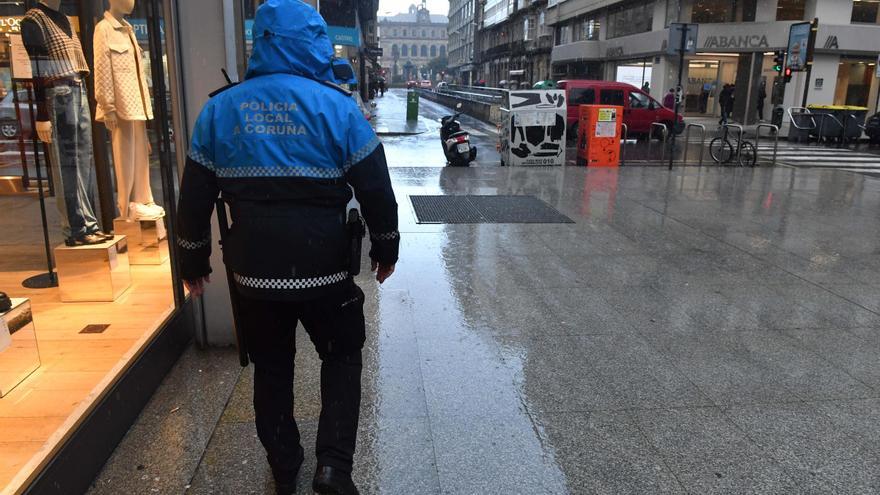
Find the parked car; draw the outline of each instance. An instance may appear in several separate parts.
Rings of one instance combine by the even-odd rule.
[[[536,82],[533,86],[533,89],[557,89],[557,83],[552,80],[544,80]]]
[[[9,91],[6,95],[0,102],[0,137],[7,139],[16,138],[21,130],[16,112],[13,92]],[[18,95],[19,101],[18,105],[21,113],[21,118],[24,129],[25,135],[29,136],[31,131],[29,111],[27,103],[28,99],[28,92],[23,90],[19,90]]]
[[[445,81],[439,81],[435,87],[435,91],[440,91],[448,89],[448,83]]]
[[[870,140],[871,144],[880,144],[880,113],[876,113],[867,119],[865,126],[865,133]]]
[[[652,133],[652,123],[662,123],[679,135],[684,129],[684,118],[679,114],[678,122],[673,126],[675,119],[674,111],[665,107],[650,96],[634,86],[624,83],[590,80],[564,80],[557,83],[558,88],[566,90],[568,106],[567,110],[568,136],[573,139],[577,134],[577,128],[579,116],[579,105],[586,104],[601,104],[614,105],[623,107],[623,122],[627,127],[629,135]]]
[[[425,79],[420,81],[419,86],[420,88],[425,89],[432,89],[432,84],[430,80]]]

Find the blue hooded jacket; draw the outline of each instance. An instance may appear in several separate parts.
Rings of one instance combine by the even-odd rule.
[[[234,224],[229,239],[224,239],[224,262],[232,269],[240,291],[253,297],[277,299],[308,299],[347,280],[349,243],[345,210],[353,188],[370,231],[372,259],[381,263],[395,263],[398,251],[397,208],[381,144],[351,95],[334,84],[334,54],[323,18],[310,6],[298,0],[268,0],[258,8],[254,25],[254,47],[244,82],[219,92],[207,102],[196,122],[181,189],[178,223],[182,277],[190,281],[210,273],[210,219],[215,198],[221,192],[230,206]]]

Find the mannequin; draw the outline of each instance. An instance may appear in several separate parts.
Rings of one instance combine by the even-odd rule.
[[[77,35],[69,19],[59,11],[61,0],[41,0],[36,6],[28,11],[21,23],[22,38],[33,65],[34,85],[38,110],[36,128],[38,137],[47,145],[51,169],[58,193],[56,197],[66,245],[77,246],[103,243],[114,237],[99,231],[93,208],[93,164],[90,111],[84,79],[90,72]]]
[[[151,101],[145,75],[141,52],[132,27],[124,18],[134,10],[135,0],[110,0],[108,10],[95,29],[94,40],[95,94],[97,102],[96,120],[103,122],[112,135],[112,145],[117,187],[117,201],[120,217],[129,221],[142,220],[155,220],[165,215],[164,210],[155,204],[150,186],[149,157],[151,151],[145,123],[153,118]]]

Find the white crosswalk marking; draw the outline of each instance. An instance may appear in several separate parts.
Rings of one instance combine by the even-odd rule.
[[[862,171],[876,169],[880,170],[880,155],[858,150],[847,148],[819,147],[820,146],[782,142],[778,144],[777,157],[777,163],[791,166],[817,168],[831,168],[850,171]],[[762,140],[758,146],[759,159],[763,161],[770,161],[773,151],[773,144],[768,140]],[[710,140],[707,139],[707,147]]]

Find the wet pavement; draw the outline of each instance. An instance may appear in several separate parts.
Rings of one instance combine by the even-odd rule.
[[[864,175],[815,168],[637,167],[614,169],[492,167],[489,159],[472,168],[440,168],[439,140],[421,134],[384,139],[400,208],[401,254],[396,274],[381,287],[364,274],[357,279],[367,295],[364,393],[354,479],[366,494],[490,494],[817,493],[873,494],[880,492],[880,223],[880,182]],[[271,476],[253,426],[251,399],[253,369],[238,369],[232,350],[188,350],[97,479],[91,493],[272,493]],[[418,225],[409,195],[534,195],[574,220],[574,224]],[[318,406],[318,359],[300,328],[295,407],[307,452],[313,449]],[[306,493],[316,462],[308,455],[298,493]],[[428,124],[438,109],[423,104]]]

